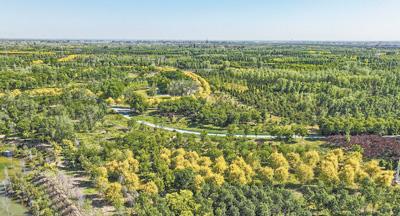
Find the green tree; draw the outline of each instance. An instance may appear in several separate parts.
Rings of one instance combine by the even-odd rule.
[[[184,215],[186,216],[195,215],[200,207],[201,207],[195,200],[191,191],[187,190],[180,190],[179,194],[176,192],[168,194],[166,196],[167,203],[170,209],[177,215]]]
[[[146,98],[142,95],[138,93],[134,92],[130,92],[130,93],[126,95],[126,99],[131,108],[135,110],[134,111],[138,113],[142,113],[147,109],[149,105]]]

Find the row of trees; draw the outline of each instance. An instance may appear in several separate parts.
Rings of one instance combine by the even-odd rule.
[[[332,117],[328,118],[324,118],[320,120],[319,125],[320,131],[323,135],[348,134],[354,135],[365,134],[390,135],[396,135],[400,134],[400,119],[386,118],[364,118],[342,117]]]

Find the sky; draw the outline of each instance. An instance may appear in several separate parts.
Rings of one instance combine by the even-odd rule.
[[[354,41],[400,41],[400,0],[227,0],[0,0],[0,38],[63,39],[87,39],[160,40],[269,40]]]

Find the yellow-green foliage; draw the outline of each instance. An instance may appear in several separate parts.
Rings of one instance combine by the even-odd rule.
[[[191,191],[187,190],[181,190],[179,193],[175,192],[166,195],[165,197],[167,201],[167,203],[171,210],[177,214],[175,215],[183,215],[188,216],[193,215],[193,212],[195,212],[202,206],[196,202]]]
[[[259,178],[264,181],[272,181],[274,176],[274,170],[272,168],[268,167],[261,167],[261,169],[260,167],[258,171],[259,175]]]
[[[271,167],[275,169],[282,167],[289,167],[289,164],[287,160],[282,153],[275,152],[271,154],[269,160]]]
[[[184,74],[189,77],[194,81],[200,86],[200,90],[196,93],[196,96],[203,98],[204,98],[208,97],[211,93],[211,88],[209,84],[205,79],[198,75],[194,73],[189,71],[185,71]]]
[[[274,178],[277,183],[286,183],[287,179],[288,181],[289,175],[289,171],[287,167],[281,167],[277,168],[274,172]]]
[[[364,169],[366,173],[368,173],[371,178],[377,183],[380,185],[384,186],[388,186],[392,183],[394,174],[394,171],[384,171],[379,165],[378,161],[374,160],[372,160],[366,164]]]
[[[61,88],[36,88],[38,89],[34,89],[26,91],[27,94],[31,96],[57,96],[63,93]]]
[[[17,89],[16,89],[12,91],[11,90],[10,95],[12,97],[16,97],[22,94],[21,90]]]
[[[315,167],[316,166],[320,159],[319,153],[318,152],[314,150],[315,151],[309,151],[304,154],[303,159],[304,163],[305,163],[310,166],[313,167]]]
[[[297,179],[298,179],[300,183],[304,183],[302,184],[312,181],[314,177],[314,172],[312,167],[306,164],[302,163],[297,166],[295,171]]]
[[[268,159],[268,166],[262,166],[258,158],[247,157],[247,161],[240,157],[235,158],[230,164],[226,162],[223,156],[218,157],[214,160],[204,156],[200,156],[195,152],[191,151],[187,152],[182,148],[171,151],[165,148],[161,150],[160,157],[164,161],[173,169],[177,170],[190,168],[195,172],[195,187],[199,189],[206,182],[220,186],[226,181],[242,185],[251,183],[255,180],[263,182],[271,182],[276,184],[295,183],[311,183],[316,179],[320,180],[328,184],[335,184],[342,182],[349,187],[356,187],[364,178],[369,178],[382,185],[389,185],[394,176],[388,171],[384,171],[379,167],[377,162],[373,161],[364,164],[360,153],[354,153],[344,154],[343,151],[336,149],[320,155],[317,151],[311,151],[305,152],[302,157],[298,153],[292,152],[288,153],[286,156],[281,153],[277,152],[272,153]]]
[[[287,159],[291,167],[295,167],[294,168],[298,166],[302,163],[301,159],[300,154],[293,152],[291,152],[287,154]]]
[[[252,179],[255,174],[255,173],[250,165],[246,163],[242,157],[237,157],[232,163],[229,167],[228,173],[231,181],[241,184],[247,184],[253,181],[252,180]]]
[[[46,55],[54,55],[57,53],[50,51],[31,51],[15,50],[2,50],[1,52],[0,50],[0,54],[29,54]]]
[[[148,182],[142,185],[141,188],[145,193],[153,194],[157,194],[158,192],[158,188],[156,184],[152,181],[149,181],[151,182]]]
[[[240,92],[244,92],[248,90],[248,87],[246,85],[235,83],[223,83],[222,82],[221,87],[227,90],[234,90]]]
[[[219,156],[221,157],[216,158],[214,167],[213,167],[215,172],[218,173],[223,174],[228,167],[226,162],[223,156]]]
[[[78,56],[79,55],[71,54],[73,55],[69,55],[61,58],[59,60],[58,58],[58,62],[67,62],[75,60]]]
[[[122,207],[124,203],[124,199],[122,195],[122,187],[120,183],[114,182],[115,183],[110,183],[105,192],[105,198],[112,203],[113,203],[114,206],[118,207]]]
[[[107,104],[108,105],[114,105],[115,103],[114,99],[110,97],[105,100],[105,101]]]
[[[339,181],[338,170],[338,160],[336,155],[332,153],[328,153],[320,162],[319,167],[319,176],[320,180],[324,181],[324,182],[333,184],[338,182]]]
[[[32,63],[33,65],[37,65],[45,63],[42,61],[44,60],[33,60]]]

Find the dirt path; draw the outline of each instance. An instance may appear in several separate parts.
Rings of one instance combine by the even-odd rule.
[[[68,177],[68,183],[73,187],[72,189],[76,191],[75,193],[81,194],[83,199],[90,202],[92,209],[84,215],[104,215],[106,216],[115,214],[115,209],[112,205],[108,204],[96,190],[92,184],[92,182],[88,176],[87,176],[85,171],[79,170],[72,170],[67,167],[63,158],[58,165],[58,169],[60,173]]]

